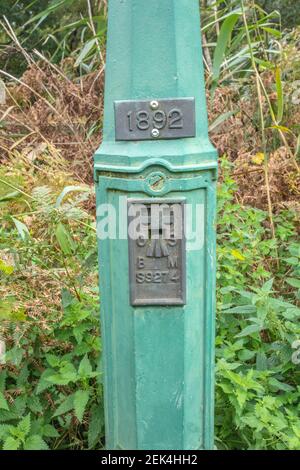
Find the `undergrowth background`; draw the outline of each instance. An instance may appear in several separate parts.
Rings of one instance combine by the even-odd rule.
[[[92,155],[101,142],[107,1],[38,0],[30,3],[14,0],[5,0],[1,2],[0,49],[0,230],[0,344],[7,347],[0,366],[0,446],[4,449],[102,449],[104,442],[101,349],[99,325],[97,265]],[[203,1],[201,5],[203,46],[211,138],[220,153],[220,174],[218,200],[218,298],[216,352],[216,446],[221,449],[300,449],[300,244],[299,240],[300,144],[300,10],[289,0],[256,3],[251,0]]]

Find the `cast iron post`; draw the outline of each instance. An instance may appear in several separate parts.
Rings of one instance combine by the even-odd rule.
[[[208,137],[208,130],[198,0],[110,0],[108,32],[103,143],[95,156],[95,176],[97,199],[101,316],[104,362],[106,445],[107,449],[170,449],[179,450],[212,449],[214,442],[214,334],[215,310],[215,212],[217,165],[217,154]],[[134,240],[128,235],[128,228],[136,216],[142,217],[146,232]],[[169,216],[172,228],[178,222],[179,232],[164,237],[163,220]],[[151,224],[156,225],[147,239]]]

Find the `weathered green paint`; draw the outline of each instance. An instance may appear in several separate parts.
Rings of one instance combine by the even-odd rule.
[[[97,193],[97,204],[110,203],[118,207],[120,196],[135,198],[186,198],[187,203],[204,204],[203,227],[205,238],[203,247],[186,253],[187,289],[187,302],[185,306],[167,307],[131,307],[129,299],[128,240],[99,240],[99,262],[102,334],[104,351],[106,434],[107,449],[169,449],[180,450],[213,449],[214,356],[215,276],[215,212],[217,157],[215,150],[209,141],[201,47],[199,0],[110,0],[106,76],[104,135],[103,142],[95,157],[95,177]],[[173,98],[196,97],[196,138],[165,141],[115,142],[113,102],[116,100]],[[167,184],[159,191],[153,191],[146,179],[155,170],[166,174]],[[126,216],[117,221],[126,226]]]

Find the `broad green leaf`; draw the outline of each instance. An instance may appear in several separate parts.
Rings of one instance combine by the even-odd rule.
[[[11,425],[5,424],[0,424],[0,440],[4,440],[9,436],[10,432]]]
[[[212,133],[216,132],[220,125],[221,125],[236,113],[236,111],[228,111],[230,112],[226,112],[217,117],[217,118],[214,122],[210,124],[209,128],[209,132]]]
[[[262,291],[267,293],[271,293],[272,292],[273,282],[274,284],[274,279],[272,278],[267,281],[266,281],[262,287]]]
[[[291,385],[281,382],[280,381],[273,377],[269,379],[269,384],[277,390],[275,391],[281,390],[279,391],[283,391],[290,392],[294,390],[295,389]]]
[[[94,38],[89,41],[86,42],[84,46],[76,60],[75,65],[75,67],[77,67],[82,64],[82,63],[84,60],[88,55],[91,50],[95,47],[97,43],[97,39],[95,38]]]
[[[256,369],[259,371],[263,371],[268,370],[268,364],[266,354],[263,352],[258,352],[256,356]]]
[[[75,368],[72,363],[68,363],[61,367],[59,373],[55,373],[52,375],[48,376],[46,380],[56,385],[66,385],[70,383],[68,382],[75,382],[78,377],[77,376],[77,372]]]
[[[74,408],[74,394],[70,395],[58,406],[58,407],[53,415],[53,418],[61,415],[66,413]]]
[[[292,278],[288,278],[287,277],[286,282],[293,287],[300,289],[300,279]]]
[[[3,450],[6,451],[18,450],[21,444],[20,440],[14,438],[10,436],[5,440],[5,441],[3,445]]]
[[[30,236],[29,231],[26,225],[22,222],[13,217],[12,218],[12,219],[20,236],[23,241],[27,239]]]
[[[67,230],[66,226],[61,223],[59,223],[56,229],[55,234],[58,242],[62,251],[65,255],[71,255],[75,248],[75,245],[73,240],[68,229]]]
[[[0,392],[2,392],[3,393],[5,389],[5,385],[7,376],[7,371],[2,369],[0,372]]]
[[[41,375],[36,389],[36,393],[39,394],[45,390],[52,386],[52,385],[47,379],[54,374],[54,370],[50,369],[46,369]]]
[[[89,391],[87,390],[77,390],[74,395],[74,406],[75,414],[77,418],[81,423],[82,421],[85,409],[89,399]]]
[[[221,28],[217,43],[214,53],[213,64],[213,75],[212,80],[215,88],[219,80],[221,67],[224,59],[226,49],[231,37],[234,28],[237,22],[240,17],[240,13],[233,13],[225,19],[221,27]]]
[[[54,438],[59,437],[59,434],[55,427],[49,424],[46,424],[42,429],[42,435],[46,437]]]
[[[25,442],[24,446],[24,450],[48,450],[48,446],[41,436],[37,435],[33,435],[29,437],[28,438]]]
[[[19,191],[14,191],[0,197],[0,202],[4,202],[13,200],[17,198],[21,195]]]
[[[46,354],[46,359],[49,365],[54,368],[57,367],[59,367],[61,362],[61,358],[60,357],[53,354]]]
[[[235,393],[236,397],[240,407],[243,408],[243,407],[247,400],[247,390],[242,388],[236,388]]]
[[[249,414],[249,415],[241,417],[241,421],[257,431],[260,431],[262,428],[263,430],[263,425],[261,421],[254,415]]]
[[[27,382],[29,374],[28,365],[25,363],[19,373],[17,379],[17,387],[21,387],[25,384],[27,384]]]
[[[15,411],[18,415],[19,417],[24,415],[26,411],[27,404],[27,400],[28,398],[26,394],[22,394],[15,399],[13,404],[11,407],[12,411]]]
[[[8,403],[7,402],[5,398],[3,393],[1,391],[0,394],[0,409],[3,409],[9,411]]]
[[[254,314],[256,311],[256,307],[252,305],[246,305],[242,306],[239,306],[228,309],[222,312],[222,313],[227,314],[240,314],[245,315]]]
[[[87,355],[87,353],[82,360],[81,360],[78,371],[78,374],[83,377],[88,376],[89,376],[90,373],[92,373],[92,367]]]
[[[97,404],[92,407],[90,414],[90,421],[88,431],[88,445],[89,449],[93,448],[96,444],[99,439],[101,438],[104,426],[104,421],[103,410],[102,406],[99,405],[101,404]]]
[[[242,255],[242,254],[239,250],[233,249],[235,250],[231,250],[231,255],[236,259],[240,261],[244,261],[245,259],[244,255]]]
[[[244,349],[238,353],[238,359],[244,362],[251,360],[255,355],[256,353],[255,351],[251,351],[247,349]]]
[[[256,332],[258,332],[262,330],[262,329],[261,325],[255,324],[251,324],[253,325],[250,325],[245,328],[238,334],[235,336],[238,338],[250,335]]]
[[[43,414],[44,409],[38,397],[39,396],[33,395],[29,397],[28,398],[28,406],[31,411],[36,414],[37,413],[41,414],[42,412]]]
[[[282,35],[280,31],[273,28],[268,27],[266,26],[262,26],[262,29],[273,36],[280,39]]]
[[[20,421],[17,427],[18,431],[24,435],[25,436],[27,436],[29,434],[31,426],[31,422],[30,413]]]
[[[72,185],[74,186],[66,186],[57,199],[55,207],[58,208],[60,207],[63,201],[63,200],[69,193],[74,192],[91,192],[91,188],[87,186],[83,186],[77,185],[79,186]]]

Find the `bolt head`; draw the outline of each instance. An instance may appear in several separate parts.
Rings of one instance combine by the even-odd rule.
[[[155,110],[158,109],[159,105],[158,101],[154,100],[150,102],[150,105],[151,109]]]
[[[154,128],[151,132],[152,137],[154,138],[158,138],[160,134],[159,130],[155,128]]]

